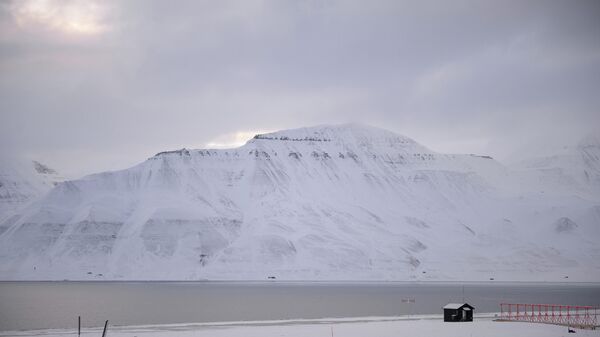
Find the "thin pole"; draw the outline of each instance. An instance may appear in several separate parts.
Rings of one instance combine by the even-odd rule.
[[[78,316],[78,337],[80,336],[81,326],[81,316]]]
[[[107,321],[106,319],[103,332],[102,337],[106,337],[107,327],[108,323],[108,319]]]

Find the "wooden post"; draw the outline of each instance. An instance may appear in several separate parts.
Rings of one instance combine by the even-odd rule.
[[[78,316],[78,337],[80,336],[81,326],[81,316]]]
[[[108,323],[108,319],[107,321],[106,319],[103,332],[102,337],[106,337],[107,327]]]

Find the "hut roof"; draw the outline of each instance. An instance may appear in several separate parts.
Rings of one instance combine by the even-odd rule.
[[[450,303],[443,307],[443,309],[459,309],[463,307],[463,306],[467,306],[469,310],[474,309],[474,307],[473,307],[467,303]]]

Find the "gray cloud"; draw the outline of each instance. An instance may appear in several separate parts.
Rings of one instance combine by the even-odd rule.
[[[50,1],[50,6],[40,9],[33,0],[0,4],[0,142],[2,149],[36,158],[74,176],[101,170],[124,168],[164,149],[201,146],[237,132],[278,129],[324,123],[363,122],[388,128],[412,137],[436,150],[454,152],[483,152],[504,158],[520,147],[573,142],[600,123],[600,99],[596,93],[600,83],[600,6],[597,1],[506,1],[502,2],[468,1],[443,2],[361,1],[195,1],[172,3],[161,1]]]

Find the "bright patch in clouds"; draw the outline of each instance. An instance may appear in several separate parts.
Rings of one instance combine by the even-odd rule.
[[[13,15],[17,23],[21,27],[26,27],[34,25],[39,25],[68,34],[83,34],[88,35],[101,33],[108,28],[102,23],[102,19],[106,13],[106,8],[99,2],[89,0],[69,1],[45,0],[25,0],[14,3],[11,9]]]
[[[267,133],[267,131],[240,131],[238,132],[230,133],[222,135],[211,141],[202,146],[206,148],[225,149],[230,148],[235,148],[239,147],[243,145],[257,134]]]

